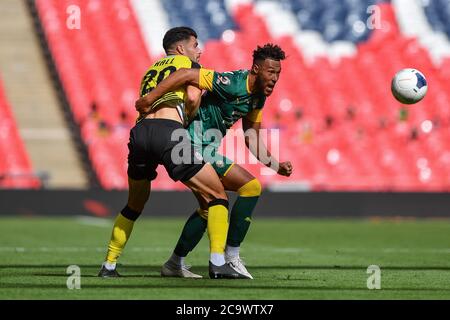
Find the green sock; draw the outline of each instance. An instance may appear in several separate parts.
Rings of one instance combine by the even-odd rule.
[[[192,251],[195,247],[200,241],[207,227],[207,220],[201,217],[196,210],[189,218],[186,223],[184,227],[181,235],[178,241],[174,252],[177,256],[182,257],[186,257],[190,251]]]
[[[233,206],[230,216],[230,221],[228,233],[227,238],[227,245],[234,247],[239,247],[241,243],[244,239],[248,231],[251,221],[252,213],[254,209],[259,198],[258,196],[252,197],[243,197],[239,196]]]

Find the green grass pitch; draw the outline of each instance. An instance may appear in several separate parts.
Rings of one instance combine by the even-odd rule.
[[[164,278],[159,277],[160,266],[170,254],[184,223],[184,219],[141,219],[135,225],[134,232],[119,262],[119,270],[124,277],[117,279],[99,279],[96,275],[103,260],[113,221],[72,217],[68,218],[0,218],[0,299],[450,299],[450,224],[448,220],[357,220],[261,219],[255,218],[241,252],[255,280],[212,280],[207,277],[208,247],[206,235],[195,251],[188,256],[187,262],[193,266],[192,270],[206,277],[199,280]],[[67,278],[66,269],[69,265],[79,265],[81,272],[81,290],[69,290],[66,285]],[[371,290],[367,289],[368,265],[378,265],[381,270],[381,290]]]

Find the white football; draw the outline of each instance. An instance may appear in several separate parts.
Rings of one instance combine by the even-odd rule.
[[[400,102],[404,104],[413,104],[418,102],[423,99],[426,94],[428,88],[427,81],[425,77],[421,72],[416,69],[408,68],[403,69],[396,73],[392,80],[391,86],[391,90],[394,97]]]

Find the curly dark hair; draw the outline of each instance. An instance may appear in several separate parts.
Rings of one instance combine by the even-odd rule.
[[[169,30],[168,30],[164,36],[163,41],[163,47],[166,52],[166,53],[171,49],[174,44],[178,42],[183,40],[187,40],[192,36],[196,38],[197,38],[197,34],[192,28],[181,26],[183,27],[176,27]]]
[[[266,59],[270,59],[278,61],[283,60],[286,58],[285,52],[282,50],[280,46],[270,43],[268,43],[261,47],[257,45],[257,49],[253,51],[253,62],[259,61],[263,61]]]

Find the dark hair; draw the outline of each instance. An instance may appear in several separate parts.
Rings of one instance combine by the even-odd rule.
[[[283,60],[286,58],[285,53],[279,46],[271,43],[266,43],[263,47],[257,46],[257,49],[253,51],[253,62],[261,60],[263,61],[267,59],[270,59],[278,61]]]
[[[197,33],[192,29],[188,27],[176,27],[167,31],[163,39],[163,47],[166,52],[171,49],[172,46],[176,43],[180,41],[187,40],[193,35],[196,39],[197,37]]]

